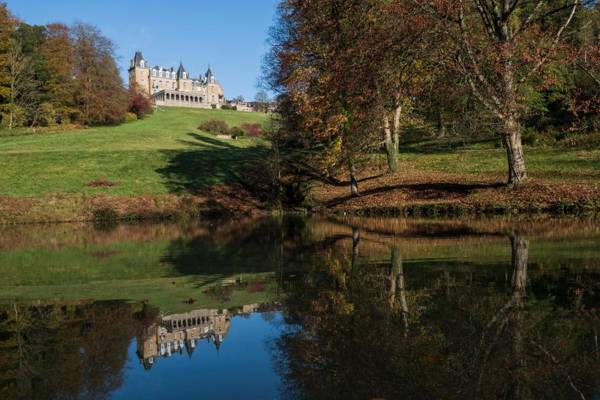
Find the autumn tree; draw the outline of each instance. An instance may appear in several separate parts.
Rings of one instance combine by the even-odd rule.
[[[422,10],[444,25],[448,36],[454,42],[456,54],[454,67],[469,85],[471,92],[500,123],[500,133],[506,150],[508,162],[508,185],[515,187],[522,185],[527,177],[521,137],[521,120],[527,110],[523,94],[527,87],[538,85],[548,76],[544,68],[552,59],[563,42],[565,32],[583,3],[579,0],[563,2],[544,0],[535,1],[509,0],[463,0],[457,1],[435,0],[413,0]],[[560,24],[546,24],[549,17],[560,18]]]
[[[46,38],[41,47],[41,52],[44,56],[49,73],[46,90],[55,110],[57,123],[69,122],[77,117],[77,111],[75,101],[75,86],[72,77],[74,58],[74,50],[70,35],[70,31],[67,26],[59,23],[51,23],[46,28]]]
[[[323,0],[311,2],[309,7],[304,1],[288,0],[279,4],[279,21],[271,33],[272,51],[266,62],[266,76],[271,88],[278,96],[281,125],[279,140],[288,151],[288,160],[297,174],[304,174],[328,181],[339,183],[335,177],[343,170],[347,170],[352,195],[358,195],[357,166],[363,153],[378,146],[380,123],[367,117],[366,98],[357,95],[354,81],[360,78],[349,72],[352,66],[343,61],[351,58],[351,43],[355,43],[357,32],[363,32],[362,26],[369,23],[362,18],[372,2],[347,0],[343,1]]]
[[[74,49],[74,55],[73,72],[76,90],[76,100],[81,113],[81,121],[89,125],[106,124],[112,124],[122,122],[128,105],[127,94],[122,82],[115,59],[113,43],[100,32],[96,27],[80,23],[72,27],[71,32]]]
[[[356,77],[349,82],[354,86],[353,95],[362,100],[362,107],[369,112],[364,117],[379,121],[383,135],[383,142],[390,171],[398,171],[398,156],[402,129],[414,120],[414,112],[415,100],[425,95],[428,85],[436,76],[444,59],[444,54],[438,50],[443,48],[443,42],[431,20],[423,16],[420,9],[410,2],[388,1],[371,1],[360,17],[367,22],[356,25],[354,39],[345,45],[349,48],[346,53],[347,57],[339,62],[347,75]]]

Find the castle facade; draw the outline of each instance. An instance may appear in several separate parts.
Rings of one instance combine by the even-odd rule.
[[[131,61],[129,72],[129,83],[130,87],[134,86],[147,95],[152,97],[156,105],[170,107],[213,108],[220,108],[225,103],[224,90],[209,67],[205,75],[194,78],[186,71],[181,62],[177,70],[172,67],[168,68],[159,65],[152,67],[139,50]]]

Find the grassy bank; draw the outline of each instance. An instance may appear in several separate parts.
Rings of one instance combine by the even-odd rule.
[[[596,213],[600,211],[600,149],[540,148],[526,147],[525,154],[529,177],[527,184],[521,189],[513,190],[506,187],[506,156],[504,150],[496,147],[494,142],[488,142],[461,146],[457,148],[446,147],[442,144],[422,143],[405,146],[400,156],[398,173],[388,173],[385,161],[382,157],[376,157],[363,166],[359,184],[361,196],[356,198],[350,196],[348,187],[319,184],[314,187],[312,202],[317,209],[325,209],[329,212],[364,215],[431,216],[473,214],[529,214],[544,213],[556,215],[567,214]],[[341,180],[349,180],[342,176]]]
[[[266,158],[266,144],[259,139],[223,140],[197,129],[201,122],[211,119],[223,119],[232,127],[247,123],[265,123],[268,117],[263,114],[216,110],[164,109],[143,120],[114,127],[69,130],[64,132],[20,132],[15,137],[0,131],[0,223],[122,219],[127,220],[188,218],[215,214],[251,214],[262,208],[259,190],[246,175]],[[536,213],[575,214],[600,211],[600,150],[589,148],[527,147],[525,153],[530,180],[524,188],[516,191],[505,188],[506,154],[494,141],[470,143],[436,140],[403,144],[398,173],[388,175],[384,158],[377,155],[361,166],[360,198],[350,198],[348,184],[332,185],[317,183],[313,186],[309,207],[324,212],[369,215],[435,216],[443,215]],[[340,175],[341,182],[348,178]]]
[[[117,126],[44,133],[10,136],[5,132],[0,132],[0,163],[3,169],[0,178],[0,222],[31,222],[61,220],[86,220],[95,218],[97,210],[112,209],[126,218],[140,218],[172,216],[178,212],[193,213],[202,211],[202,205],[210,197],[222,195],[228,201],[232,185],[238,184],[247,166],[264,154],[264,144],[259,139],[245,138],[237,140],[223,140],[197,129],[201,122],[211,119],[223,119],[232,127],[247,123],[266,123],[266,114],[216,110],[164,109],[143,120]]]

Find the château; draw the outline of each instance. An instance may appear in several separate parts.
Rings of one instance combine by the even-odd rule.
[[[142,92],[152,97],[156,105],[170,107],[215,108],[221,108],[225,101],[223,88],[209,66],[207,72],[195,79],[186,70],[181,62],[177,70],[172,67],[168,68],[158,65],[151,67],[149,63],[138,50],[131,61],[129,72],[129,87],[135,86]]]

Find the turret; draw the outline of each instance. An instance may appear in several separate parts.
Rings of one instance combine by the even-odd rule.
[[[205,75],[207,84],[208,83],[215,83],[215,77],[211,69],[210,64],[206,73]]]
[[[137,51],[134,56],[134,57],[131,61],[130,69],[131,68],[136,68],[134,67],[143,68],[148,68],[149,66],[141,51]]]

